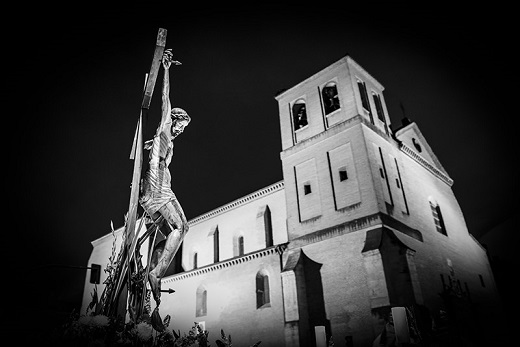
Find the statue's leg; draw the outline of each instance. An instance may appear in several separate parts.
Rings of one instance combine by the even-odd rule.
[[[186,218],[180,205],[177,200],[172,200],[158,210],[164,217],[166,225],[169,227],[170,231],[167,235],[166,241],[163,252],[158,258],[156,266],[149,271],[149,279],[152,289],[152,293],[158,306],[160,303],[160,295],[161,285],[160,280],[164,275],[178,250],[188,230],[188,226]]]

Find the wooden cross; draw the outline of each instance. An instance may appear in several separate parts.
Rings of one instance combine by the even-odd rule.
[[[110,306],[105,308],[105,311],[111,312],[118,307],[118,302],[126,301],[126,292],[121,292],[126,280],[129,279],[130,272],[129,271],[131,259],[134,253],[137,242],[137,237],[135,233],[142,166],[143,154],[143,114],[149,109],[161,62],[165,47],[167,30],[160,28],[158,32],[155,49],[150,71],[146,76],[141,106],[140,114],[138,120],[130,157],[134,162],[129,205],[128,212],[126,217],[124,235],[125,233],[125,248],[123,261],[118,267],[117,282],[106,303]],[[121,298],[119,295],[124,293],[125,298]],[[128,288],[129,280],[127,283]]]
[[[167,30],[160,28],[158,32],[155,51],[149,75],[144,92],[141,109],[147,109],[149,108],[157,77],[166,42]]]
[[[136,218],[138,206],[139,189],[142,167],[143,145],[143,132],[142,125],[143,111],[148,110],[150,105],[163,54],[165,49],[167,30],[160,27],[157,37],[155,50],[149,74],[147,76],[143,93],[141,108],[131,153],[129,158],[134,160],[134,164],[133,173],[129,206],[125,230],[126,240],[126,244],[130,245],[134,239]]]

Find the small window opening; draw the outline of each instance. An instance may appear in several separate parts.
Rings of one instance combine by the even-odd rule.
[[[430,205],[432,214],[437,231],[442,234],[447,236],[447,233],[444,221],[441,210],[438,204],[435,202],[430,201]]]
[[[415,138],[412,138],[412,142],[414,146],[418,152],[422,152],[422,149],[421,145],[417,142]]]
[[[339,178],[341,182],[347,180],[348,178],[348,176],[346,168],[340,168],[339,171]]]
[[[395,179],[397,188],[400,189],[400,184],[398,179],[397,178]]]
[[[101,265],[92,263],[94,264],[91,264],[90,281],[90,283],[96,284],[100,284]]]
[[[312,192],[310,183],[306,183],[308,184],[304,184],[304,194],[307,195],[311,193]]]
[[[384,172],[382,168],[379,168],[381,178],[385,179],[383,178],[385,178]]]

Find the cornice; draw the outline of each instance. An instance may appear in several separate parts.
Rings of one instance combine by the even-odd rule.
[[[282,160],[309,147],[336,135],[337,134],[353,127],[363,122],[362,118],[359,114],[333,125],[324,131],[323,131],[303,140],[284,150],[280,153],[280,157]]]
[[[161,282],[163,283],[174,282],[186,279],[187,278],[197,276],[218,270],[238,265],[259,258],[265,257],[274,254],[280,254],[284,252],[287,247],[287,243],[285,243],[250,253],[239,257],[235,257],[227,260],[212,264],[168,277],[162,279]]]
[[[280,190],[284,189],[284,181],[280,181],[276,183],[245,196],[232,202],[199,216],[188,221],[188,225],[192,226],[203,221],[216,216],[222,213],[238,207],[246,203],[250,202],[259,198],[273,193]]]
[[[321,70],[315,73],[297,84],[278,93],[274,98],[278,101],[282,100],[288,96],[299,87],[310,81],[317,79],[320,76],[330,71],[347,62],[347,56],[344,56],[335,62]]]
[[[369,215],[346,222],[340,224],[335,226],[323,229],[301,236],[290,241],[287,248],[291,249],[300,248],[304,246],[360,230],[368,230],[377,227],[388,226],[401,233],[411,237],[421,242],[424,241],[421,232],[408,226],[392,217],[380,212],[371,215]]]
[[[399,149],[406,154],[415,161],[428,170],[451,187],[453,184],[453,179],[452,179],[434,166],[420,155],[403,143],[400,142]]]

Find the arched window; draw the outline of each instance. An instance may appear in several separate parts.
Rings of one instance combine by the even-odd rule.
[[[196,317],[198,317],[207,315],[207,293],[206,289],[202,286],[197,287],[196,296]]]
[[[270,301],[269,282],[269,278],[265,271],[259,271],[256,276],[256,288],[257,308],[270,306]]]
[[[208,235],[208,237],[212,237],[213,239],[214,261],[214,263],[215,263],[219,262],[220,258],[219,253],[219,229],[218,225],[214,225],[216,226],[213,226]]]
[[[292,109],[293,120],[294,128],[295,131],[304,127],[308,124],[305,100],[301,99],[299,99],[293,104]]]
[[[194,252],[193,257],[193,269],[197,269],[198,265],[198,253],[196,252]]]
[[[269,207],[270,206],[266,206],[264,217],[265,234],[266,242],[266,247],[269,247],[273,245],[273,233],[272,226],[271,213]]]
[[[338,93],[336,83],[332,82],[328,82],[325,86],[322,91],[322,98],[324,106],[324,111],[326,115],[340,108]]]
[[[440,207],[436,201],[430,197],[429,201],[435,225],[438,232],[444,235],[447,235],[447,233],[445,225]]]

